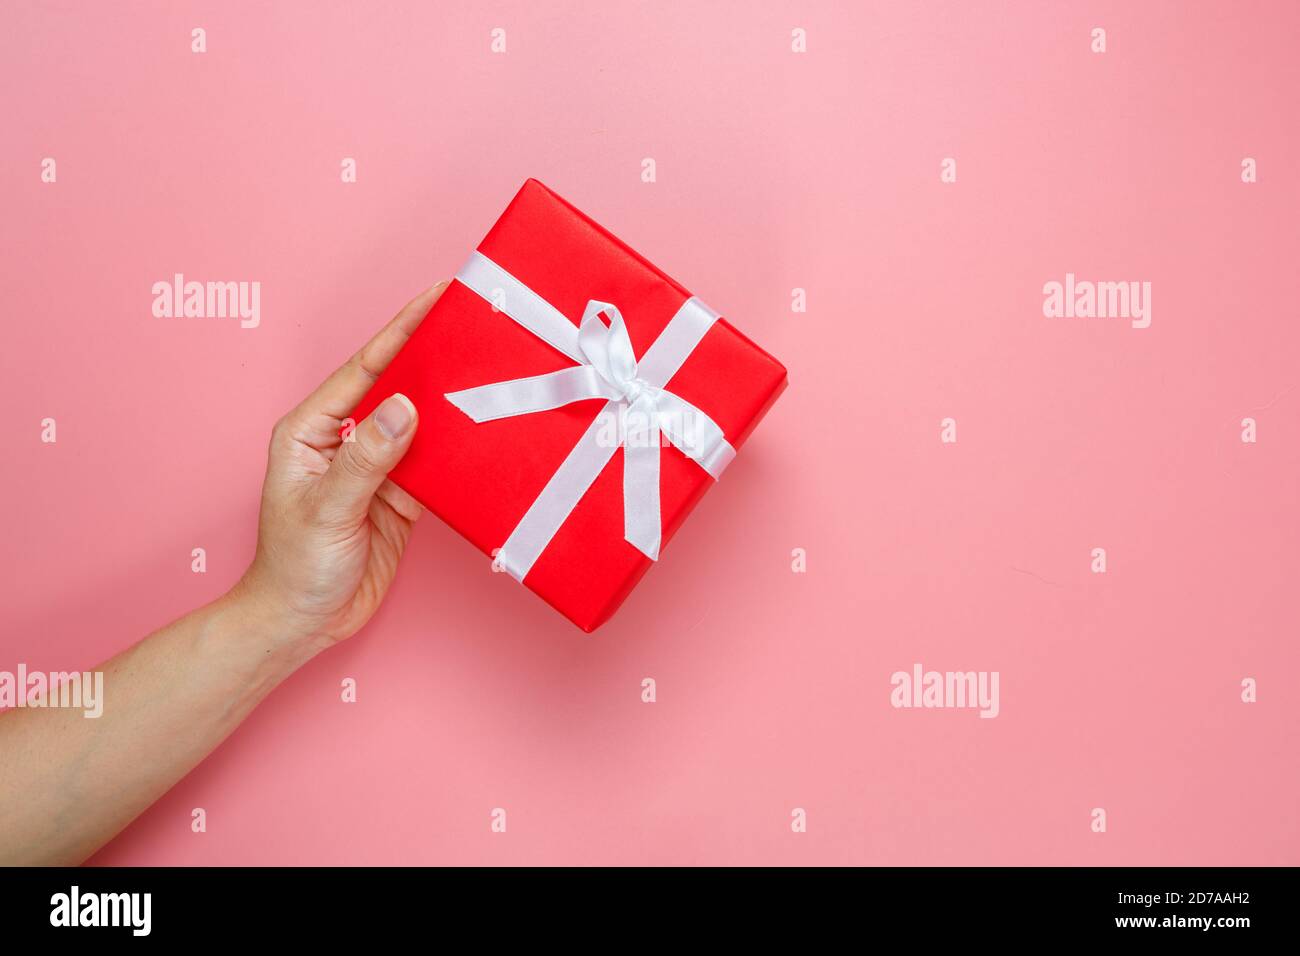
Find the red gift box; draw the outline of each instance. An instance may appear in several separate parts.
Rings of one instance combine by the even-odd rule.
[[[536,180],[529,179],[353,415],[359,421],[395,391],[405,393],[419,410],[420,424],[412,445],[390,478],[586,632],[592,631],[614,613],[652,563],[653,547],[625,540],[625,526],[635,541],[660,530],[665,545],[786,385],[786,369],[633,250]],[[690,409],[683,420],[662,416],[664,432],[684,432],[686,439],[647,448],[638,410],[670,407]],[[534,403],[540,410],[475,421],[475,407],[493,408],[503,388],[516,404],[543,392],[578,401]],[[625,324],[623,364],[636,356],[635,385],[620,374],[619,329]],[[628,431],[596,428],[623,415]],[[657,461],[658,515],[653,514],[653,472]],[[551,323],[550,334],[526,323]],[[632,535],[634,510],[642,533]]]

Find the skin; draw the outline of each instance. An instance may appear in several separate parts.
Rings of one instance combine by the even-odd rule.
[[[386,477],[408,449],[419,422],[416,410],[405,396],[392,395],[354,429],[352,442],[338,439],[342,423],[418,326],[447,285],[442,282],[413,300],[377,335],[272,429],[261,501],[256,554],[248,570],[227,594],[161,629],[98,667],[104,673],[103,716],[89,720],[76,708],[16,708],[0,716],[0,865],[68,865],[82,862],[122,830],[216,748],[269,692],[312,657],[355,633],[370,619],[387,593],[421,506]]]

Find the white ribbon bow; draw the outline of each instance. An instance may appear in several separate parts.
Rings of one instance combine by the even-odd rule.
[[[624,448],[624,538],[653,560],[658,560],[662,534],[659,489],[661,434],[716,479],[736,454],[719,427],[708,415],[663,387],[718,316],[696,299],[688,299],[638,364],[620,309],[610,303],[590,300],[578,327],[490,259],[476,252],[456,277],[499,310],[579,363],[574,367],[536,376],[495,383],[449,393],[445,397],[477,423],[558,408],[575,402],[603,398],[608,402],[497,554],[498,564],[521,580],[617,448]]]

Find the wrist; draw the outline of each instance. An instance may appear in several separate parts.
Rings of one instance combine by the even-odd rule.
[[[291,672],[329,645],[329,640],[322,635],[316,622],[310,621],[290,607],[288,603],[277,598],[272,590],[260,585],[251,570],[217,602],[222,616],[227,622],[235,640],[262,658],[267,666]]]

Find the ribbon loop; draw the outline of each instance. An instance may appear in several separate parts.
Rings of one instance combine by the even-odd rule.
[[[621,312],[615,305],[591,299],[587,304],[578,334],[579,347],[586,363],[591,366],[613,387],[623,394],[636,379],[637,363]],[[607,327],[600,319],[601,313],[610,316],[610,323]]]

